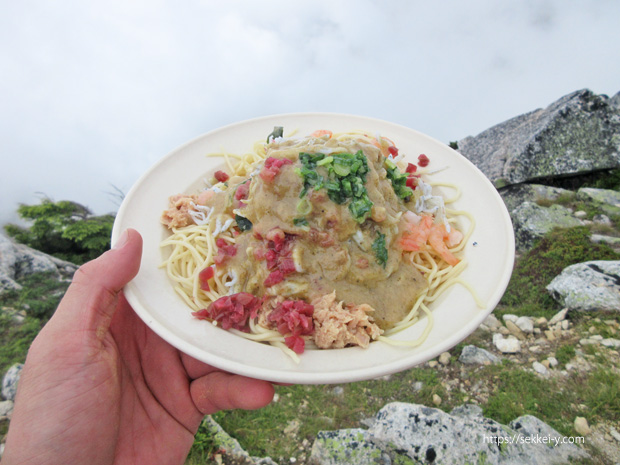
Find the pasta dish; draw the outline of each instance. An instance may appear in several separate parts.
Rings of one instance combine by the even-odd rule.
[[[475,224],[469,213],[450,209],[449,205],[460,197],[457,186],[432,183],[432,154],[417,154],[416,163],[406,161],[394,142],[378,134],[360,132],[336,133],[323,129],[303,137],[284,136],[282,128],[276,127],[266,140],[258,143],[245,155],[222,153],[227,167],[210,175],[203,191],[173,195],[160,220],[171,233],[161,244],[169,253],[162,266],[195,317],[249,339],[275,345],[295,358],[308,349],[333,349],[355,346],[366,348],[373,340],[414,347],[422,342],[434,324],[429,306],[447,288],[457,282],[468,287],[458,276],[466,265],[462,251]],[[423,336],[417,341],[400,341],[394,335],[418,322],[424,315],[428,318]],[[451,199],[437,193],[439,186],[455,192]],[[466,218],[467,231],[460,219]]]

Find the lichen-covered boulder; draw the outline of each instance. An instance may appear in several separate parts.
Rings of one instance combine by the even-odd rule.
[[[351,464],[362,465],[378,465],[386,463],[391,463],[391,459],[385,457],[382,451],[369,440],[367,431],[363,429],[346,429],[348,430],[328,431],[322,431],[318,433],[312,447],[311,454],[313,462],[322,465],[347,465]]]
[[[613,100],[604,95],[597,95],[585,89],[567,95],[543,109],[539,109],[516,117],[490,128],[478,135],[458,141],[458,151],[473,162],[498,187],[544,178],[588,173],[594,171],[620,167],[620,113]]]
[[[512,185],[500,190],[500,194],[509,212],[513,210],[525,202],[547,202],[551,203],[557,201],[561,196],[572,197],[575,195],[572,191],[566,189],[536,184],[520,184],[516,185]]]
[[[525,250],[531,247],[537,239],[542,237],[556,227],[565,228],[573,227],[581,225],[581,221],[573,215],[572,211],[560,205],[555,204],[548,207],[544,207],[532,202],[526,202],[522,203],[511,212],[511,217],[513,224],[515,235],[516,246],[517,250]]]
[[[564,269],[546,288],[553,298],[569,310],[582,311],[588,311],[599,310],[620,312],[620,261],[607,261],[602,260],[579,263],[572,265]]]
[[[419,405],[395,402],[388,404],[378,412],[374,422],[368,431],[368,439],[387,453],[394,452],[407,456],[414,463],[428,463],[455,464],[472,463],[525,465],[530,464],[566,464],[575,459],[588,457],[587,452],[572,444],[562,444],[562,435],[543,422],[531,416],[519,417],[507,426],[484,417],[478,409],[460,409],[449,414],[439,409]]]
[[[586,188],[580,188],[575,195],[577,199],[594,205],[607,214],[616,216],[620,215],[620,192],[608,189]]]

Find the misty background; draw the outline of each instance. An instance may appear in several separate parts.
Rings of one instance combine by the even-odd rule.
[[[99,214],[117,211],[119,190],[126,193],[145,170],[176,147],[210,130],[245,119],[280,113],[316,111],[356,114],[383,119],[416,129],[446,143],[476,134],[507,119],[547,105],[566,94],[584,88],[611,96],[620,91],[620,2],[609,0],[554,0],[502,2],[483,0],[430,2],[397,0],[231,1],[76,1],[2,1],[0,20],[0,224],[16,220],[18,203],[37,203],[43,194],[56,200],[75,200]]]

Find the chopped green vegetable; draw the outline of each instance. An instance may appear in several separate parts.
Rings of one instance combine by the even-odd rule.
[[[252,229],[253,225],[250,220],[237,214],[235,216],[235,220],[240,231],[243,232]]]
[[[300,200],[299,201],[296,208],[299,213],[303,215],[305,215],[309,214],[312,210],[312,205],[310,201],[306,198],[304,198]]]
[[[378,236],[373,243],[372,246],[373,251],[374,251],[377,263],[385,268],[387,263],[388,257],[388,253],[385,240],[385,235],[378,231]]]
[[[279,126],[275,126],[273,131],[268,135],[267,139],[267,143],[269,143],[274,139],[279,137],[283,137],[283,127]]]
[[[296,226],[304,226],[308,225],[308,222],[306,218],[304,217],[300,217],[302,218],[297,218],[293,219],[293,224]]]
[[[296,170],[297,174],[303,178],[304,186],[300,194],[300,198],[304,198],[308,190],[326,188],[329,199],[338,204],[343,204],[350,200],[349,209],[356,221],[362,223],[366,218],[373,204],[368,197],[367,191],[364,185],[367,174],[369,170],[366,157],[360,149],[356,154],[346,153],[337,153],[327,156],[322,153],[300,153],[299,157],[302,167]],[[316,170],[320,167],[328,173],[326,177]]]
[[[384,166],[387,173],[387,177],[391,180],[394,191],[397,196],[402,199],[408,199],[412,194],[413,196],[413,191],[410,187],[406,186],[407,178],[407,174],[401,173],[395,163],[390,159],[386,158],[384,162]]]

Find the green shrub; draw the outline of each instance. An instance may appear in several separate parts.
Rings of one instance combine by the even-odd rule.
[[[4,225],[5,232],[17,241],[28,246],[59,258],[81,264],[98,256],[110,247],[110,237],[114,219],[112,215],[95,216],[85,207],[74,202],[66,201],[53,202],[49,199],[43,199],[39,205],[20,205],[17,212],[21,218],[31,223],[30,227],[23,227],[13,224]]]

